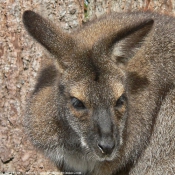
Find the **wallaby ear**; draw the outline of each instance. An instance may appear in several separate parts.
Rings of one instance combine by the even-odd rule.
[[[148,19],[143,21],[130,25],[132,24],[127,25],[119,31],[111,33],[107,36],[104,36],[103,39],[99,40],[94,47],[97,53],[103,53],[107,52],[108,53],[109,51],[112,52],[112,60],[113,58],[115,62],[124,64],[128,62],[128,60],[132,58],[136,53],[140,47],[141,47],[144,42],[144,40],[151,29],[153,25],[154,21],[152,19]]]
[[[73,45],[74,45],[73,40],[68,34],[64,33],[63,32],[56,29],[55,29],[53,25],[45,19],[39,15],[32,11],[28,10],[29,11],[25,11],[23,15],[23,22],[26,28],[30,35],[40,43],[51,53],[61,59],[62,56],[70,50],[72,49]]]
[[[135,26],[132,27],[134,28],[124,29],[126,30],[123,35],[123,37],[114,44],[113,51],[112,55],[113,54],[117,62],[122,63],[124,64],[128,62],[128,60],[132,58],[136,53],[142,45],[144,43],[144,39],[145,41],[147,35],[150,31],[153,25],[154,21],[151,19],[147,20],[146,20]]]

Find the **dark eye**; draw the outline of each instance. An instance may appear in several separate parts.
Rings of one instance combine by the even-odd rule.
[[[120,107],[124,105],[126,101],[126,96],[124,94],[121,96],[120,97],[116,102],[116,107]]]
[[[84,102],[82,102],[76,98],[74,97],[72,97],[71,100],[71,102],[74,108],[80,110],[85,109],[86,108],[83,103]]]

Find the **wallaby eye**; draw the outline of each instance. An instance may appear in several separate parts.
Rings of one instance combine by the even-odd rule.
[[[83,103],[84,102],[82,102],[78,99],[74,97],[72,97],[71,100],[71,102],[74,108],[80,110],[85,109],[86,108]]]
[[[116,102],[116,107],[121,107],[125,104],[126,100],[126,96],[124,94],[119,97],[119,98]]]

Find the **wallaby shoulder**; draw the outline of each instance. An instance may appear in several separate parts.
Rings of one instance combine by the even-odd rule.
[[[169,90],[169,91],[166,96],[166,97],[162,102],[162,104],[157,117],[155,121],[152,133],[150,140],[150,142],[146,149],[141,156],[134,167],[129,174],[131,175],[146,174],[175,174],[175,143],[174,139],[175,133],[174,125],[175,121],[175,89],[174,87]]]

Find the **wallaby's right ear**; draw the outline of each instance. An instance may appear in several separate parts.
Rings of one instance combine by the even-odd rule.
[[[45,19],[39,15],[32,11],[28,10],[29,11],[25,11],[23,15],[23,22],[26,28],[30,35],[40,43],[52,54],[57,56],[61,59],[62,58],[60,57],[72,49],[71,48],[74,46],[73,40],[69,35],[58,30],[54,28],[52,24]],[[60,61],[62,61],[61,60],[57,60]]]
[[[144,19],[133,23],[129,23],[127,24],[122,28],[118,31],[112,30],[114,31],[106,36],[105,36],[96,43],[95,44],[93,49],[94,49],[96,56],[97,54],[97,59],[101,57],[98,56],[98,53],[102,54],[100,53],[106,54],[105,51],[107,52],[112,50],[113,56],[114,54],[114,59],[113,59],[118,65],[118,63],[122,63],[123,65],[127,64],[130,59],[132,59],[143,44],[145,40],[145,39],[153,27],[154,21],[153,19]]]

